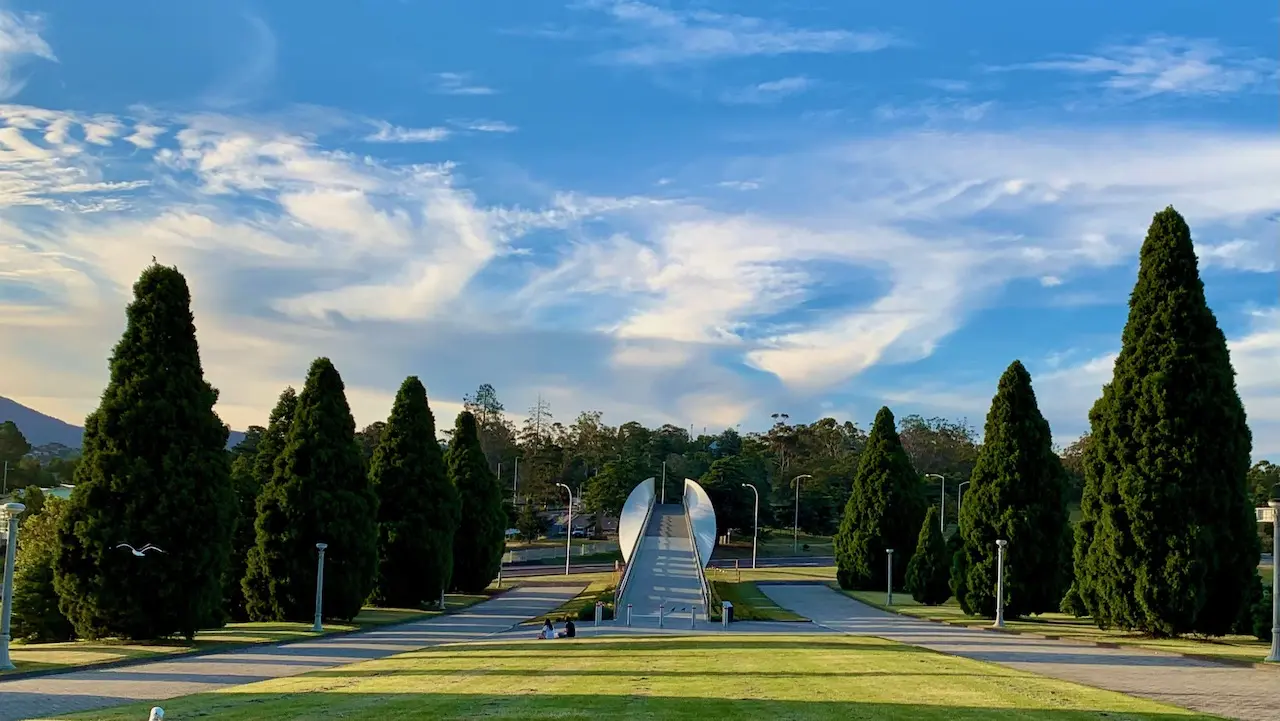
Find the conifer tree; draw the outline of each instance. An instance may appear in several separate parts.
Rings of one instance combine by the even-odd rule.
[[[1099,626],[1138,630],[1162,637],[1192,632],[1216,635],[1227,633],[1249,603],[1259,550],[1247,478],[1250,466],[1251,436],[1236,388],[1226,340],[1207,304],[1189,227],[1171,206],[1155,215],[1140,253],[1138,278],[1129,301],[1129,314],[1112,377],[1090,413],[1092,444],[1084,465],[1085,484],[1075,550],[1075,592]]]
[[[462,593],[480,593],[497,576],[505,549],[505,533],[507,526],[507,515],[503,503],[503,489],[490,469],[479,438],[476,420],[471,412],[463,411],[457,417],[447,456],[449,476],[459,495],[462,519],[454,543],[454,587]]]
[[[235,582],[239,587],[238,593],[228,593],[233,618],[258,619],[271,619],[275,614],[269,607],[270,592],[268,577],[249,574],[250,558],[256,551],[259,521],[264,518],[261,512],[262,491],[271,481],[276,460],[284,450],[297,406],[297,393],[289,385],[281,392],[268,420],[268,425],[258,437],[252,455],[242,455],[233,461],[233,483],[243,491],[252,485],[254,496],[252,507],[242,509],[241,525],[237,527],[236,539],[232,566],[238,570],[239,575]]]
[[[905,578],[907,551],[914,548],[926,510],[921,480],[915,471],[901,443],[892,412],[884,406],[877,414],[860,459],[852,489],[835,542],[838,582],[845,589],[879,590],[885,588],[887,572],[887,548],[895,549],[894,586],[899,588]]]
[[[14,639],[32,643],[46,643],[72,640],[75,629],[59,608],[59,600],[54,583],[55,566],[58,553],[59,529],[67,501],[51,496],[44,503],[40,511],[22,522],[16,560],[12,614],[12,635]]]
[[[963,544],[956,567],[962,575],[952,585],[960,591],[956,597],[965,613],[994,616],[996,608],[997,569],[997,539],[1009,541],[1005,556],[1005,615],[1010,617],[1058,610],[1069,579],[1062,560],[1070,542],[1066,502],[1065,472],[1053,447],[1050,427],[1040,412],[1028,372],[1016,359],[1001,377],[986,420],[983,442],[972,473],[959,524]]]
[[[313,617],[318,541],[327,544],[324,584],[324,613],[327,618],[350,620],[360,611],[377,578],[377,498],[364,472],[361,453],[354,436],[356,430],[339,373],[326,357],[313,362],[297,402],[283,451],[275,462],[273,474],[259,496],[255,546],[251,553],[244,587],[249,613],[256,620],[308,621]]]
[[[141,274],[126,312],[126,328],[110,360],[110,378],[98,408],[86,419],[82,457],[75,474],[75,486],[61,525],[55,580],[63,611],[83,638],[118,636],[145,640],[178,634],[191,638],[199,629],[219,624],[222,617],[223,577],[229,557],[234,510],[225,445],[229,432],[213,410],[218,394],[204,379],[186,279],[176,269],[153,264]],[[116,546],[122,542],[138,547],[150,543],[165,550],[139,558]]]
[[[457,492],[449,479],[425,388],[416,376],[409,376],[401,385],[370,464],[370,480],[379,500],[379,575],[374,598],[380,605],[413,609],[437,601],[450,585],[453,566],[453,544],[459,521]]]
[[[932,606],[944,603],[951,597],[949,581],[951,564],[947,552],[947,547],[940,528],[937,508],[930,505],[920,531],[915,551],[909,562],[906,572],[906,588],[917,602]]]

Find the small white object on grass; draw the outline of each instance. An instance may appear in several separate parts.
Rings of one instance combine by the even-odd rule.
[[[151,709],[148,721],[162,721],[165,713],[163,708],[157,706]]]

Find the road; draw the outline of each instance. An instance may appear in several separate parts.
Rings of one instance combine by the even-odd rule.
[[[796,567],[831,567],[835,565],[834,557],[762,557],[757,559],[757,568]],[[563,568],[552,565],[529,565],[527,566],[506,566],[503,570],[503,579],[539,576],[563,575]],[[591,564],[571,565],[570,570],[571,574],[608,572],[614,570],[614,564]],[[735,567],[733,559],[713,559],[708,566],[715,568],[730,569]],[[751,565],[749,560],[739,562],[741,569],[750,569]]]

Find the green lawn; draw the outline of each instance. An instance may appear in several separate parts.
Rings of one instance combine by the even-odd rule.
[[[993,721],[1169,721],[1213,718],[1148,701],[868,637],[782,636],[717,636],[579,639],[551,644],[535,641],[477,643],[445,646],[291,678],[257,683],[164,702],[167,719],[210,717],[228,721],[470,719],[677,719],[691,721],[713,718],[776,720]],[[146,718],[148,703],[76,715],[67,718],[122,721]]]
[[[231,648],[248,645],[289,641],[415,620],[436,615],[441,612],[406,609],[389,609],[367,607],[351,623],[325,623],[323,635],[312,632],[310,623],[232,623],[223,628],[199,632],[193,641],[178,639],[142,643],[119,640],[81,641],[41,644],[25,644],[16,641],[11,647],[11,657],[16,667],[15,672],[45,670],[142,658]],[[487,598],[483,595],[451,595],[446,597],[446,611],[454,611],[467,607]]]
[[[1217,639],[1184,638],[1176,639],[1153,639],[1138,633],[1115,630],[1101,630],[1088,618],[1079,619],[1065,614],[1052,613],[1024,619],[1006,620],[1005,626],[1009,630],[1057,637],[1066,640],[1090,643],[1096,642],[1111,643],[1160,651],[1218,657],[1228,660],[1255,662],[1264,660],[1270,645],[1249,636],[1230,636]],[[991,626],[991,619],[965,616],[954,599],[940,606],[929,607],[917,604],[908,593],[894,593],[894,606],[885,607],[885,592],[845,591],[848,595],[871,605],[907,615],[967,626]]]
[[[791,530],[773,529],[768,535],[758,540],[756,554],[758,558],[802,556],[803,557],[826,557],[835,555],[831,536],[817,536],[801,533],[798,538],[798,545],[794,547]],[[752,547],[751,536],[735,537],[730,544],[717,544],[712,558],[719,560],[745,559],[748,563],[752,555]],[[803,548],[807,544],[809,549]]]
[[[775,581],[826,582],[835,581],[837,569],[833,566],[827,567],[771,567],[752,570],[748,564],[739,569],[707,568],[706,573],[707,581],[728,581],[735,582],[758,581]]]
[[[710,581],[711,601],[710,616],[711,620],[720,620],[722,613],[721,601],[727,601],[733,604],[735,621],[804,621],[808,619],[780,607],[760,591],[756,583],[748,581],[740,583],[725,581]]]

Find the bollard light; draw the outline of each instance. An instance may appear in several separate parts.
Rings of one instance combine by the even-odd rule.
[[[658,625],[660,629],[664,627],[664,622],[665,604],[660,604],[659,608]]]
[[[893,557],[894,549],[890,548],[886,550],[888,558],[888,572],[887,583],[886,606],[893,606]]]
[[[630,628],[632,624],[632,611],[633,605],[629,603],[626,606],[626,610],[625,625]]]

